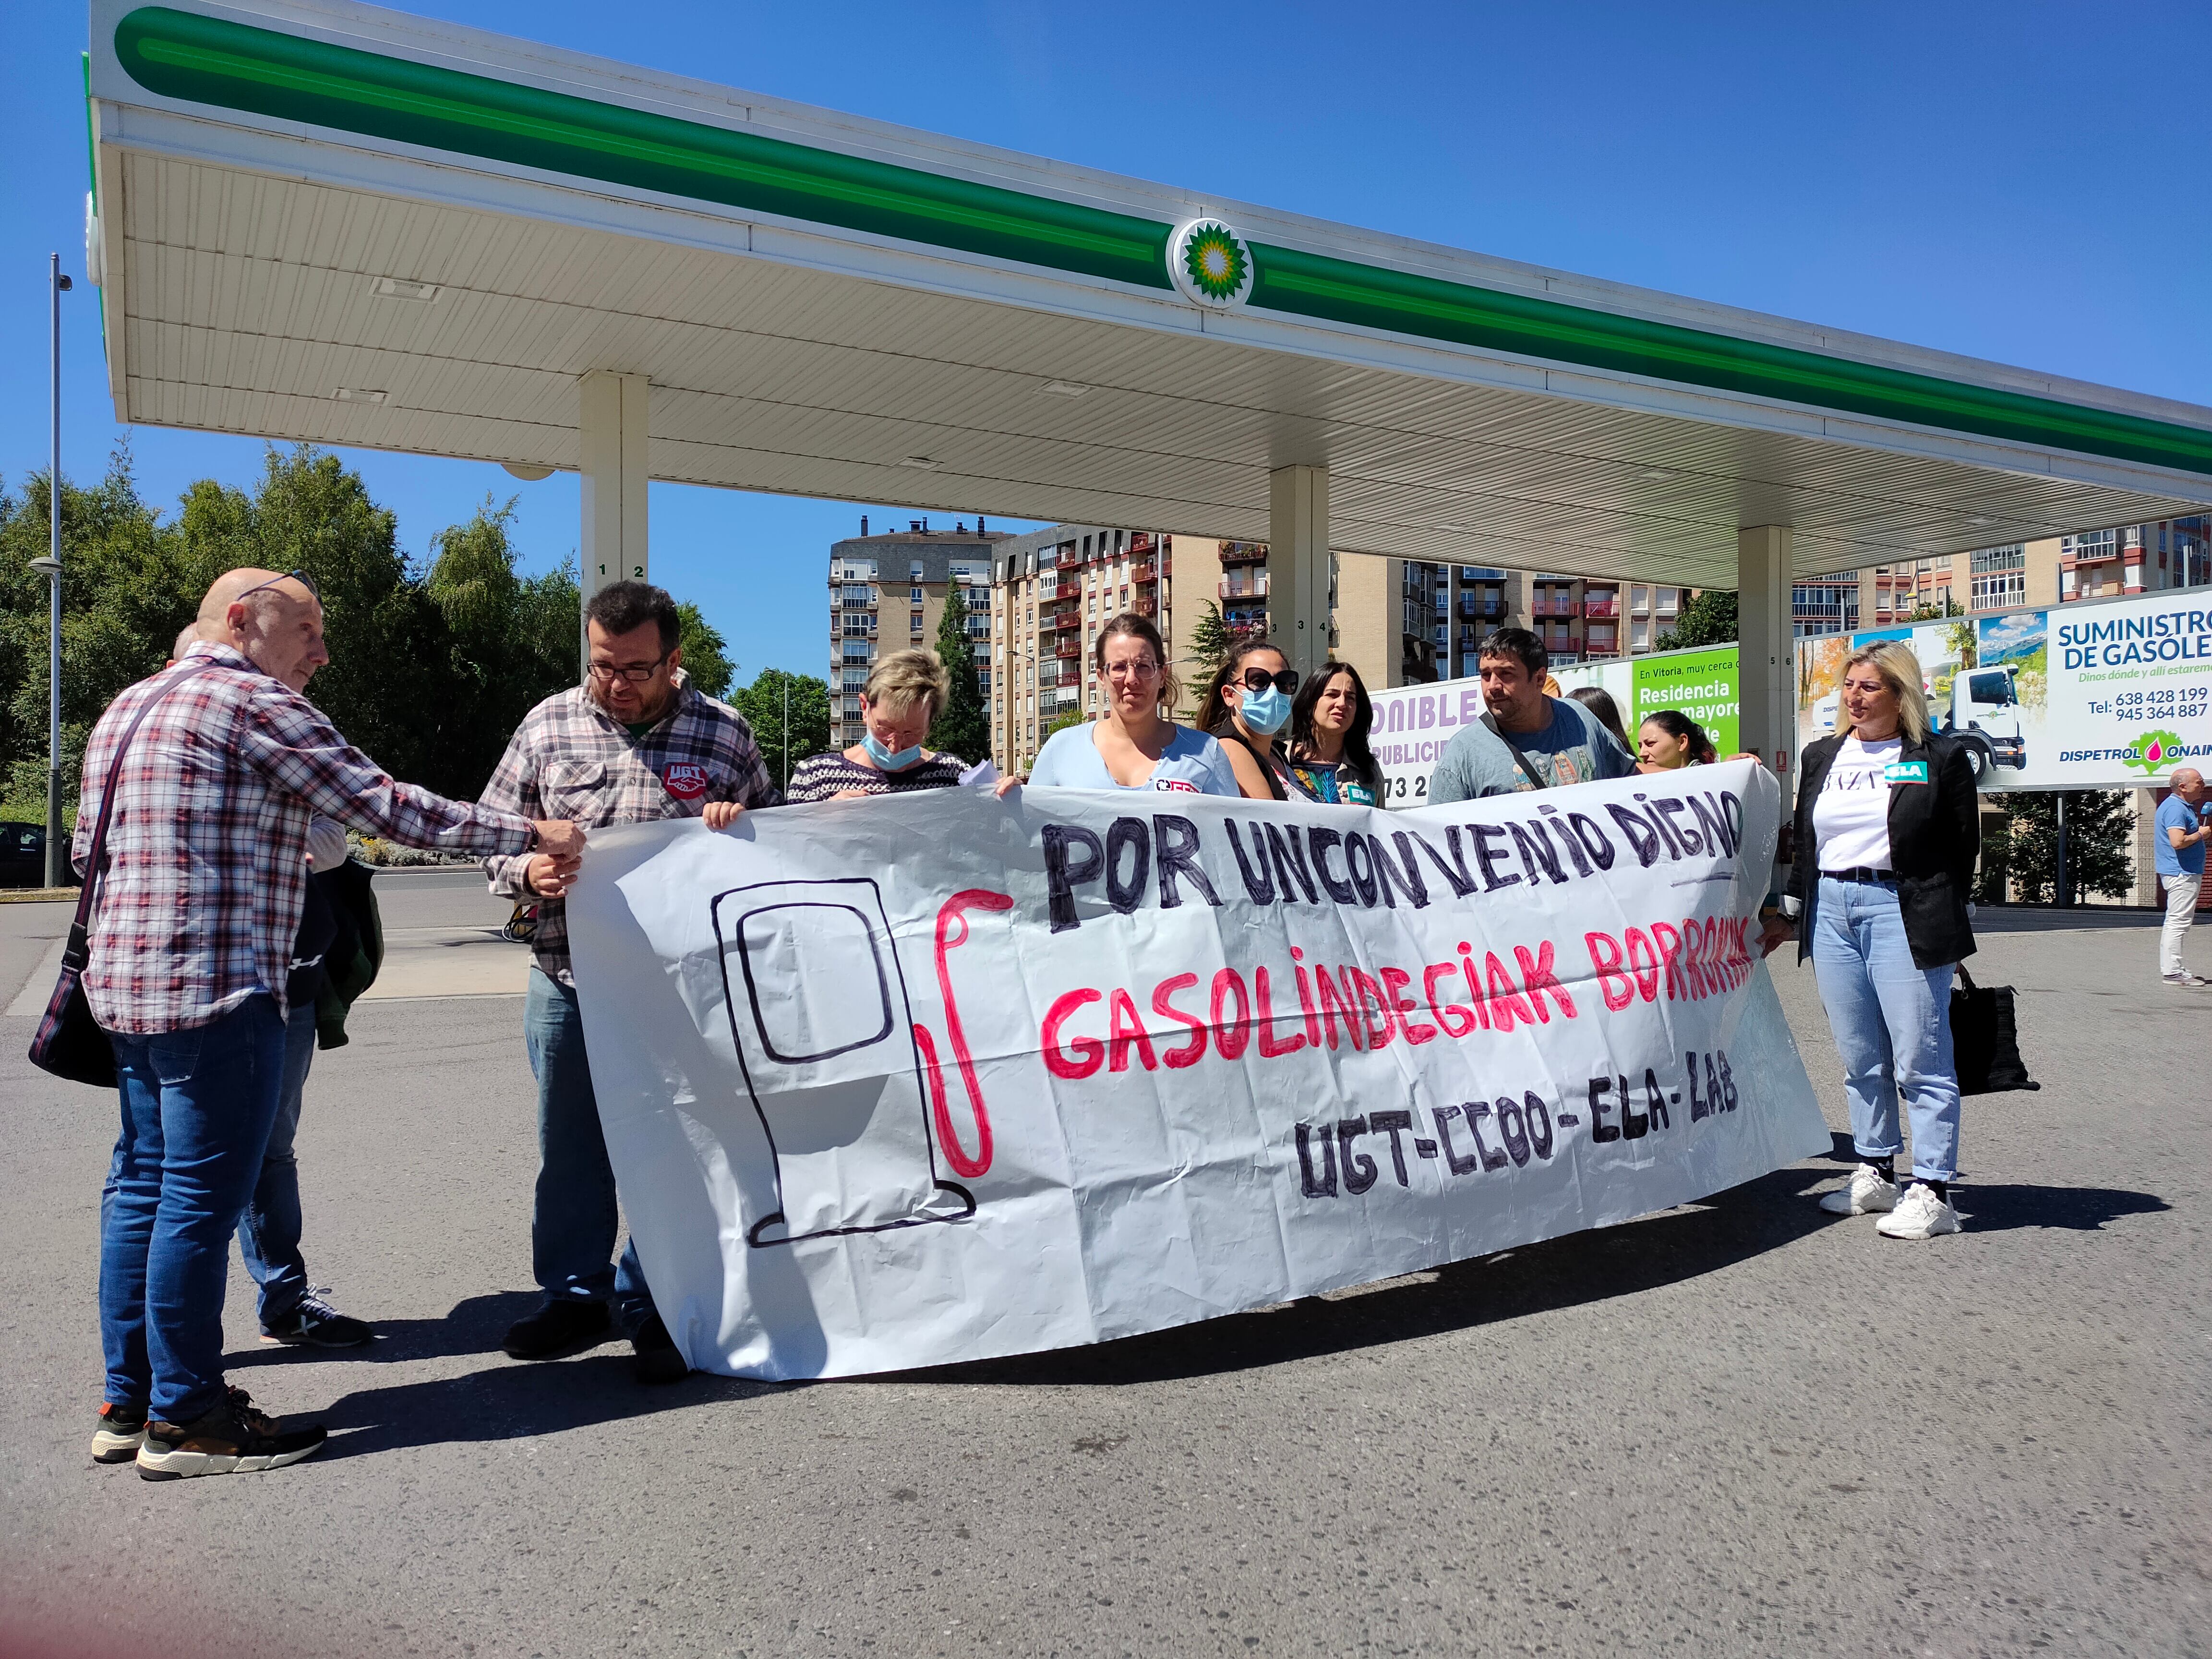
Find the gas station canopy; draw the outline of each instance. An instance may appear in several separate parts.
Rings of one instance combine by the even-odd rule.
[[[586,587],[645,568],[647,478],[1268,541],[1277,629],[1302,667],[1325,652],[1331,553],[1589,571],[1741,590],[1745,649],[1771,665],[1771,687],[1745,689],[1747,733],[1783,706],[1790,578],[2197,511],[2212,504],[2212,410],[1416,242],[656,73],[339,0],[142,5],[93,0],[89,65],[96,172],[88,262],[101,285],[110,383],[120,420],[580,471]]]

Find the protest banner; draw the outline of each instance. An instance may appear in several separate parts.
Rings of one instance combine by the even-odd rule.
[[[1827,1147],[1831,1142],[1755,945],[1779,809],[1773,778],[1742,763],[1401,813],[1149,793],[948,791],[751,812],[720,835],[689,820],[597,833],[568,908],[583,1018],[607,1144],[645,1271],[672,1336],[697,1367],[767,1379],[852,1375],[1082,1344],[1216,1316],[1619,1221],[1719,1191]]]

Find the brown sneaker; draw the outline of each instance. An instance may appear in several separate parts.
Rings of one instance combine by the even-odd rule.
[[[115,1464],[134,1459],[146,1432],[146,1412],[143,1407],[109,1402],[101,1404],[91,1447],[93,1460],[99,1464]]]
[[[189,1425],[179,1425],[156,1419],[148,1421],[136,1456],[139,1475],[147,1480],[167,1480],[209,1474],[271,1470],[301,1461],[320,1449],[328,1434],[320,1425],[285,1431],[278,1421],[253,1408],[245,1390],[231,1388],[216,1407]]]

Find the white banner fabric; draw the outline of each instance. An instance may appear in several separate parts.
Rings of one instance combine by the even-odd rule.
[[[611,1158],[657,1308],[696,1367],[771,1380],[854,1375],[1072,1346],[1176,1326],[1613,1223],[1720,1191],[1827,1147],[1831,1141],[1755,945],[1779,806],[1771,775],[1741,763],[1411,812],[1244,802],[1183,793],[949,791],[752,812],[720,835],[684,820],[596,835],[568,908],[587,1048]]]

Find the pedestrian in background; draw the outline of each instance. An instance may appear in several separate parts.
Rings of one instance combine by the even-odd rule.
[[[1264,639],[1242,641],[1218,668],[1204,695],[1196,723],[1222,742],[1245,799],[1283,800],[1289,797],[1289,770],[1283,748],[1300,678],[1279,650]]]
[[[1103,790],[1154,790],[1239,796],[1243,792],[1229,757],[1213,736],[1177,724],[1161,711],[1171,708],[1181,694],[1157,628],[1142,616],[1126,612],[1108,620],[1093,648],[1094,668],[1106,708],[1100,719],[1063,728],[1051,736],[1037,757],[1027,781],[1036,787]]]
[[[811,756],[793,769],[785,797],[792,804],[948,787],[957,784],[965,767],[957,757],[925,750],[922,741],[950,696],[950,677],[934,653],[915,647],[887,654],[872,669],[860,696],[864,737],[848,749]]]
[[[1374,716],[1371,702],[1358,672],[1348,663],[1331,662],[1305,681],[1292,704],[1288,775],[1291,784],[1304,798],[1325,804],[1374,805],[1381,797],[1382,778],[1369,741]]]
[[[2170,775],[2171,793],[2158,806],[2154,821],[2154,868],[2165,890],[2167,910],[2160,937],[2160,973],[2165,984],[2198,988],[2209,982],[2185,969],[2183,955],[2185,936],[2192,925],[2203,884],[2206,860],[2205,842],[2212,835],[2212,824],[2207,822],[2208,788],[2201,774],[2194,768],[2179,768]]]
[[[1639,726],[1638,772],[1648,775],[1695,764],[1712,764],[1717,761],[1717,750],[1701,725],[1676,710],[1664,708],[1648,715]]]
[[[746,809],[780,802],[748,723],[732,708],[702,694],[682,675],[677,604],[662,588],[630,580],[599,590],[585,606],[588,663],[584,684],[549,696],[524,718],[483,794],[486,804],[520,812],[555,811],[593,829],[694,817],[720,830]],[[537,1087],[540,1161],[532,1221],[533,1270],[544,1302],[507,1332],[503,1350],[514,1359],[546,1359],[602,1338],[612,1322],[632,1341],[638,1381],[678,1381],[690,1369],[654,1306],[632,1242],[613,1262],[619,1227],[617,1188],[598,1112],[570,957],[564,900],[575,871],[558,860],[507,853],[483,860],[494,895],[534,897],[539,905],[524,1010],[525,1036]]]
[[[306,878],[308,825],[315,811],[413,848],[518,851],[535,844],[572,866],[583,849],[576,828],[452,801],[393,780],[337,732],[299,690],[326,660],[320,600],[304,576],[249,568],[229,571],[210,587],[182,661],[120,693],[95,726],[87,746],[73,859],[94,892],[82,992],[114,1050],[122,1125],[101,1203],[100,1316],[107,1384],[92,1449],[99,1462],[133,1461],[149,1480],[279,1468],[313,1454],[326,1437],[319,1425],[285,1429],[224,1380],[222,1317],[229,1241],[259,1176],[283,1086],[289,983]],[[88,866],[102,808],[108,813],[100,869]]]
[[[1855,651],[1844,667],[1838,732],[1809,744],[1802,756],[1793,861],[1784,913],[1797,918],[1800,962],[1810,954],[1842,1064],[1857,1164],[1846,1187],[1820,1200],[1824,1212],[1850,1215],[1884,1211],[1878,1230],[1885,1237],[1917,1240],[1960,1231],[1949,1189],[1957,1170],[1960,1109],[1948,1010],[1954,966],[1976,949],[1966,905],[1979,848],[1979,813],[1970,757],[1951,738],[1931,733],[1917,659],[1905,644],[1887,641]],[[1900,1150],[1899,1094],[1911,1116],[1912,1184],[1901,1199],[1893,1162]],[[1770,951],[1791,933],[1787,922],[1770,921],[1761,941]]]
[[[1636,764],[1628,751],[1583,703],[1549,694],[1548,653],[1539,637],[1525,629],[1502,628],[1487,635],[1480,647],[1479,671],[1486,714],[1479,723],[1464,724],[1447,744],[1431,781],[1431,803],[1440,804],[1629,775]]]
[[[1626,737],[1616,702],[1610,694],[1599,686],[1578,687],[1568,694],[1571,698],[1582,703],[1594,714],[1608,733],[1613,737],[1624,750],[1633,750],[1634,747]]]

